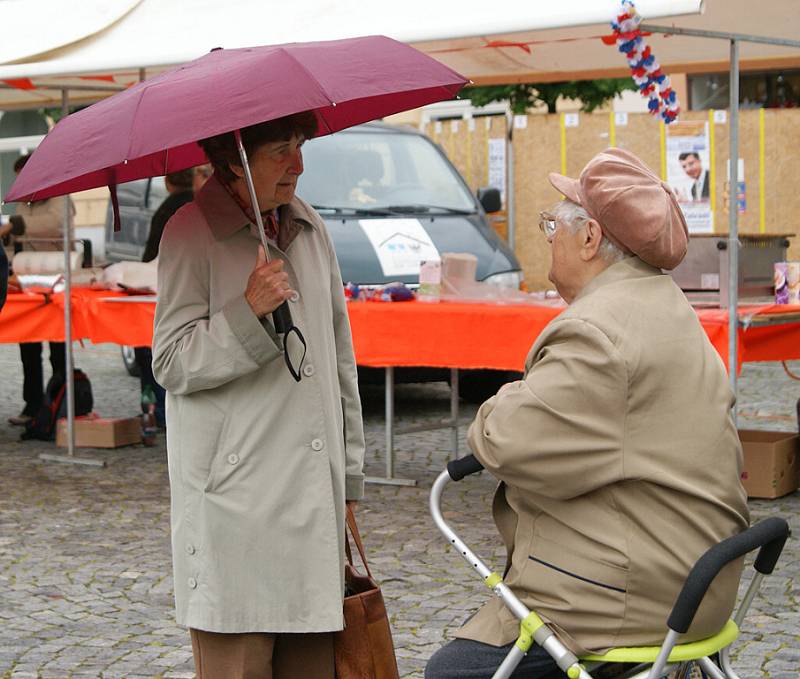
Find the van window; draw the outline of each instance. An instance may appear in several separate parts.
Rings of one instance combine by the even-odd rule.
[[[379,131],[341,133],[309,140],[303,148],[305,170],[298,183],[298,194],[313,205],[318,207],[365,208],[395,207],[420,204],[467,211],[475,210],[474,200],[452,167],[428,139],[412,134],[383,133]]]
[[[117,193],[118,201],[120,206],[135,207],[141,207],[143,198],[149,180],[146,178],[117,185]]]

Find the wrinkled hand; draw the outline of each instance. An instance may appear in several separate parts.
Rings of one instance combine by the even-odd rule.
[[[283,260],[277,258],[267,263],[263,247],[259,245],[257,259],[255,267],[250,275],[245,292],[245,299],[257,317],[262,318],[275,310],[295,292],[289,287],[288,274],[283,271]]]

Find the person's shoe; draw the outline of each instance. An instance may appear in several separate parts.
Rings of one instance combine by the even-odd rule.
[[[35,418],[32,417],[23,413],[19,415],[7,418],[9,423],[15,426],[24,426]]]

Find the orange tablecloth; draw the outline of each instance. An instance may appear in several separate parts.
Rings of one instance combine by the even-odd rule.
[[[366,366],[422,366],[521,370],[532,343],[548,322],[563,309],[551,306],[405,302],[401,303],[351,303],[348,307],[352,326],[357,363]],[[138,346],[148,345],[152,338],[154,307],[152,302],[112,301],[126,296],[106,291],[78,289],[73,292],[73,338]],[[63,295],[11,294],[0,314],[0,342],[63,340]],[[740,328],[738,335],[739,362],[754,361],[800,359],[800,318],[788,318],[782,325]],[[726,363],[728,352],[728,315],[726,310],[702,309],[696,312],[708,336]],[[747,319],[756,315],[800,314],[800,306],[774,306],[740,307],[740,318]]]

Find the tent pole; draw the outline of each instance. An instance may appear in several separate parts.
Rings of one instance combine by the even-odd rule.
[[[729,198],[729,233],[727,250],[729,259],[728,303],[729,329],[729,375],[731,388],[734,394],[737,394],[738,338],[738,287],[739,251],[738,228],[738,168],[739,146],[739,42],[734,37],[730,42],[730,81],[729,92],[730,96],[729,111],[730,118]],[[733,416],[736,423],[736,410],[734,406]]]
[[[74,429],[75,413],[71,310],[71,267],[72,217],[70,207],[70,197],[68,193],[64,198],[63,244],[64,262],[64,341],[66,380],[65,398],[67,405],[67,455],[49,454],[41,454],[39,458],[45,460],[67,462],[95,466],[106,466],[104,461],[75,457],[75,434]],[[62,91],[62,110],[63,116],[68,115],[68,91],[65,87]]]
[[[509,109],[506,115],[507,124],[506,147],[506,161],[507,165],[506,194],[507,228],[507,242],[512,254],[515,250],[515,201],[514,197],[515,187],[514,163],[513,128],[514,113]]]
[[[74,434],[74,420],[75,414],[73,356],[72,347],[71,304],[71,233],[72,229],[70,209],[70,198],[68,194],[63,197],[64,205],[63,235],[65,296],[64,318],[65,326],[65,357],[66,379],[67,420],[68,434],[68,455],[72,458],[74,454],[75,439]],[[68,104],[68,90],[62,89],[62,116],[66,117],[69,113]]]

